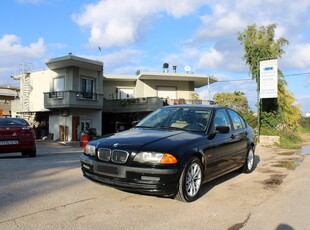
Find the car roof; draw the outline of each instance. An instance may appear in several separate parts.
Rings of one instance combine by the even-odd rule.
[[[9,117],[11,118],[0,118],[0,125],[7,125],[9,121],[10,122],[19,122],[16,124],[21,125],[29,125],[29,124],[25,119],[21,118],[15,118]],[[20,123],[21,122],[23,123]]]
[[[200,104],[180,104],[178,105],[174,105],[164,106],[167,107],[171,107],[176,108],[174,107],[187,108],[204,108],[215,109],[224,108],[228,108],[228,107],[217,105]]]
[[[26,120],[22,118],[8,117],[3,117],[1,118],[0,119],[3,120]]]

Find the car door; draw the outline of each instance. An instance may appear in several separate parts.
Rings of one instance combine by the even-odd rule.
[[[231,119],[233,128],[232,133],[233,138],[236,151],[233,158],[235,167],[241,166],[243,163],[247,153],[247,130],[246,125],[242,117],[236,112],[230,109],[228,109],[228,113]]]
[[[231,132],[225,133],[219,133],[215,131],[217,126],[224,126],[229,127],[230,131],[232,129],[231,124],[229,117],[225,108],[217,109],[214,116],[212,126],[213,131],[211,131],[212,143],[212,148],[208,150],[208,154],[207,171],[206,176],[209,178],[215,177],[223,173],[229,169],[233,163],[233,158],[235,154],[236,149],[235,151],[234,140],[232,136]]]

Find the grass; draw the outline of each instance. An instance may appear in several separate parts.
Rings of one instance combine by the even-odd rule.
[[[304,128],[300,131],[303,133],[309,133],[310,135],[310,128]]]
[[[293,143],[293,142],[287,139],[282,138],[281,137],[280,142],[278,145],[282,148],[289,149],[294,149],[298,148],[300,144]]]
[[[294,138],[294,135],[285,135],[281,136],[280,141],[281,142],[277,145],[280,147],[290,149],[297,149],[302,147],[300,146],[310,143],[310,128],[303,128],[301,131],[301,137],[295,136]]]
[[[279,142],[280,147],[290,149],[295,149],[300,147],[304,141],[302,137],[299,135],[295,133],[291,132],[287,132],[280,136],[280,144]]]

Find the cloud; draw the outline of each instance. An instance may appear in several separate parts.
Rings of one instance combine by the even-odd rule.
[[[309,95],[305,95],[303,96],[297,96],[296,104],[300,104],[301,106],[302,111],[304,111],[304,115],[306,112],[310,112],[310,107],[309,100],[310,102],[310,97]]]
[[[201,17],[202,24],[201,28],[197,31],[196,35],[196,39],[202,39],[204,40],[210,38],[215,38],[229,35],[237,33],[235,32],[241,30],[247,26],[246,21],[243,20],[238,12],[232,12],[228,9],[224,9],[219,6],[217,7],[221,9],[215,9],[215,11],[213,15],[205,15]]]
[[[215,76],[218,80],[219,81],[210,85],[210,97],[212,101],[214,96],[214,95],[218,93],[232,93],[236,91],[240,91],[244,93],[248,100],[248,105],[252,108],[250,109],[256,110],[257,99],[256,84],[254,81],[248,80],[235,81],[235,78],[234,78],[224,75],[215,74]],[[206,86],[196,90],[199,95],[201,99],[203,99],[208,100],[209,96],[209,90],[207,86]]]
[[[219,66],[219,64],[223,61],[224,57],[224,54],[218,51],[213,48],[212,48],[208,51],[206,51],[202,53],[198,62],[198,68],[203,69],[204,69],[208,68],[213,69]]]
[[[310,55],[309,57],[310,51],[310,43],[301,43],[299,44],[295,44],[292,46],[288,47],[288,49],[284,57],[283,58],[283,63],[286,67],[287,68],[299,68],[301,69],[305,68],[309,68],[310,64]]]
[[[186,60],[184,60],[182,55],[175,54],[172,54],[165,56],[162,60],[163,63],[168,63],[170,64],[170,68],[171,70],[172,66],[176,66],[180,68],[182,67],[185,67],[187,65]],[[176,69],[180,71],[177,72],[184,72],[183,68],[181,69],[183,70]]]
[[[5,34],[0,40],[0,77],[3,79],[11,75],[19,72],[18,66],[19,67],[21,63],[31,63],[37,60],[41,60],[45,52],[45,46],[43,38],[39,38],[36,42],[31,43],[27,46],[23,46],[20,38],[15,35],[9,34]],[[8,81],[7,79],[1,82]]]
[[[205,1],[199,0],[170,0],[166,1],[148,0],[132,0],[128,1],[120,0],[102,0],[95,4],[89,4],[84,7],[82,13],[78,14],[73,14],[72,18],[81,28],[85,28],[91,32],[88,41],[88,45],[92,47],[100,46],[105,48],[110,47],[123,47],[132,44],[140,39],[152,26],[153,21],[157,19],[162,14],[166,14],[176,18],[193,13]]]
[[[44,54],[45,50],[44,42],[43,38],[39,38],[37,42],[32,43],[28,46],[24,46],[21,44],[21,40],[15,35],[5,34],[0,40],[0,57],[6,57],[6,59],[8,59],[20,56],[25,57],[32,57],[37,58],[35,57],[40,57]]]

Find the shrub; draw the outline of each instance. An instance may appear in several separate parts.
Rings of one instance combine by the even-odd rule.
[[[303,139],[297,134],[293,132],[287,131],[288,132],[284,132],[281,136],[280,134],[280,144],[282,147],[289,148],[294,148],[300,143],[302,143]]]

